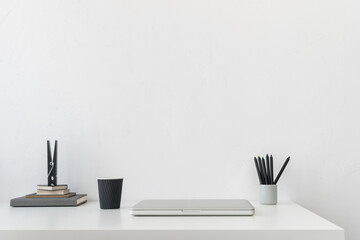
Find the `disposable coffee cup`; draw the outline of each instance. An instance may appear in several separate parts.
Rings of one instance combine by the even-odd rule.
[[[123,178],[118,178],[100,177],[102,178],[97,178],[100,207],[102,209],[119,209],[120,207],[122,190]]]
[[[277,185],[259,185],[259,200],[260,204],[269,205],[276,205],[277,203]]]

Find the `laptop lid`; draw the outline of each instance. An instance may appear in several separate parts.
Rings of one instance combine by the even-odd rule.
[[[224,216],[228,215],[249,216],[253,215],[255,210],[248,200],[240,199],[174,199],[168,200],[164,199],[162,200],[145,200],[141,201],[132,207],[131,213],[136,216],[144,216],[148,215],[153,216],[160,216],[183,215],[191,216],[202,215],[219,215]]]

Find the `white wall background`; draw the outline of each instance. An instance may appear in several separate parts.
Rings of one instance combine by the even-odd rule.
[[[0,7],[0,199],[4,201],[34,191],[37,184],[46,183],[46,139],[59,140],[59,183],[68,183],[73,191],[88,193],[90,199],[97,199],[96,176],[124,176],[124,201],[148,198],[257,198],[257,181],[252,156],[271,153],[275,156],[277,170],[288,155],[293,157],[279,184],[282,199],[291,199],[345,228],[347,240],[360,239],[356,218],[360,210],[358,185],[360,178],[359,144],[360,132],[360,1],[326,0],[168,1],[109,0],[85,1],[2,1]]]

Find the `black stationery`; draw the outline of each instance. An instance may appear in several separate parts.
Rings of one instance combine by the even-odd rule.
[[[54,154],[52,158],[50,143],[49,139],[47,142],[47,152],[48,172],[47,176],[48,180],[48,186],[56,186],[57,184],[57,140],[55,140]]]
[[[263,158],[260,159],[262,160],[261,163],[262,161],[263,172],[265,180],[265,183],[268,184],[269,184],[267,173],[265,162],[265,159]]]
[[[272,184],[271,177],[270,166],[268,153],[266,156],[266,165],[267,173],[268,183],[271,184]]]
[[[288,157],[282,167],[276,178],[274,182],[274,184],[278,184],[277,183],[282,174],[290,159],[290,157]]]
[[[271,154],[270,159],[270,175],[271,183],[272,185],[274,181],[273,176],[273,158]]]
[[[290,157],[287,158],[278,174],[274,181],[274,171],[273,166],[274,162],[273,157],[274,156],[270,155],[270,158],[268,154],[265,156],[266,160],[262,157],[254,157],[254,161],[256,169],[258,175],[259,183],[262,185],[276,185],[280,178],[290,159]]]
[[[262,177],[259,167],[259,165],[257,161],[256,157],[254,157],[254,160],[258,176],[259,180],[260,183],[263,184],[263,180]]]

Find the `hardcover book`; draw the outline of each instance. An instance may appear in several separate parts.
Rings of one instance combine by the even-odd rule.
[[[26,196],[21,197],[17,198],[11,199],[10,204],[10,206],[15,207],[57,207],[64,206],[62,207],[71,206],[78,206],[86,202],[87,200],[87,194],[80,194],[67,198],[26,198]]]
[[[64,184],[55,186],[41,185],[37,185],[37,189],[40,190],[47,190],[51,191],[56,190],[66,190],[68,187],[68,185]]]
[[[68,189],[64,190],[55,190],[51,191],[47,190],[37,190],[37,194],[40,195],[62,195],[67,194],[71,191]]]
[[[68,198],[76,195],[76,193],[75,192],[71,192],[73,193],[69,193],[64,195],[39,195],[35,193],[26,195],[26,198]]]

